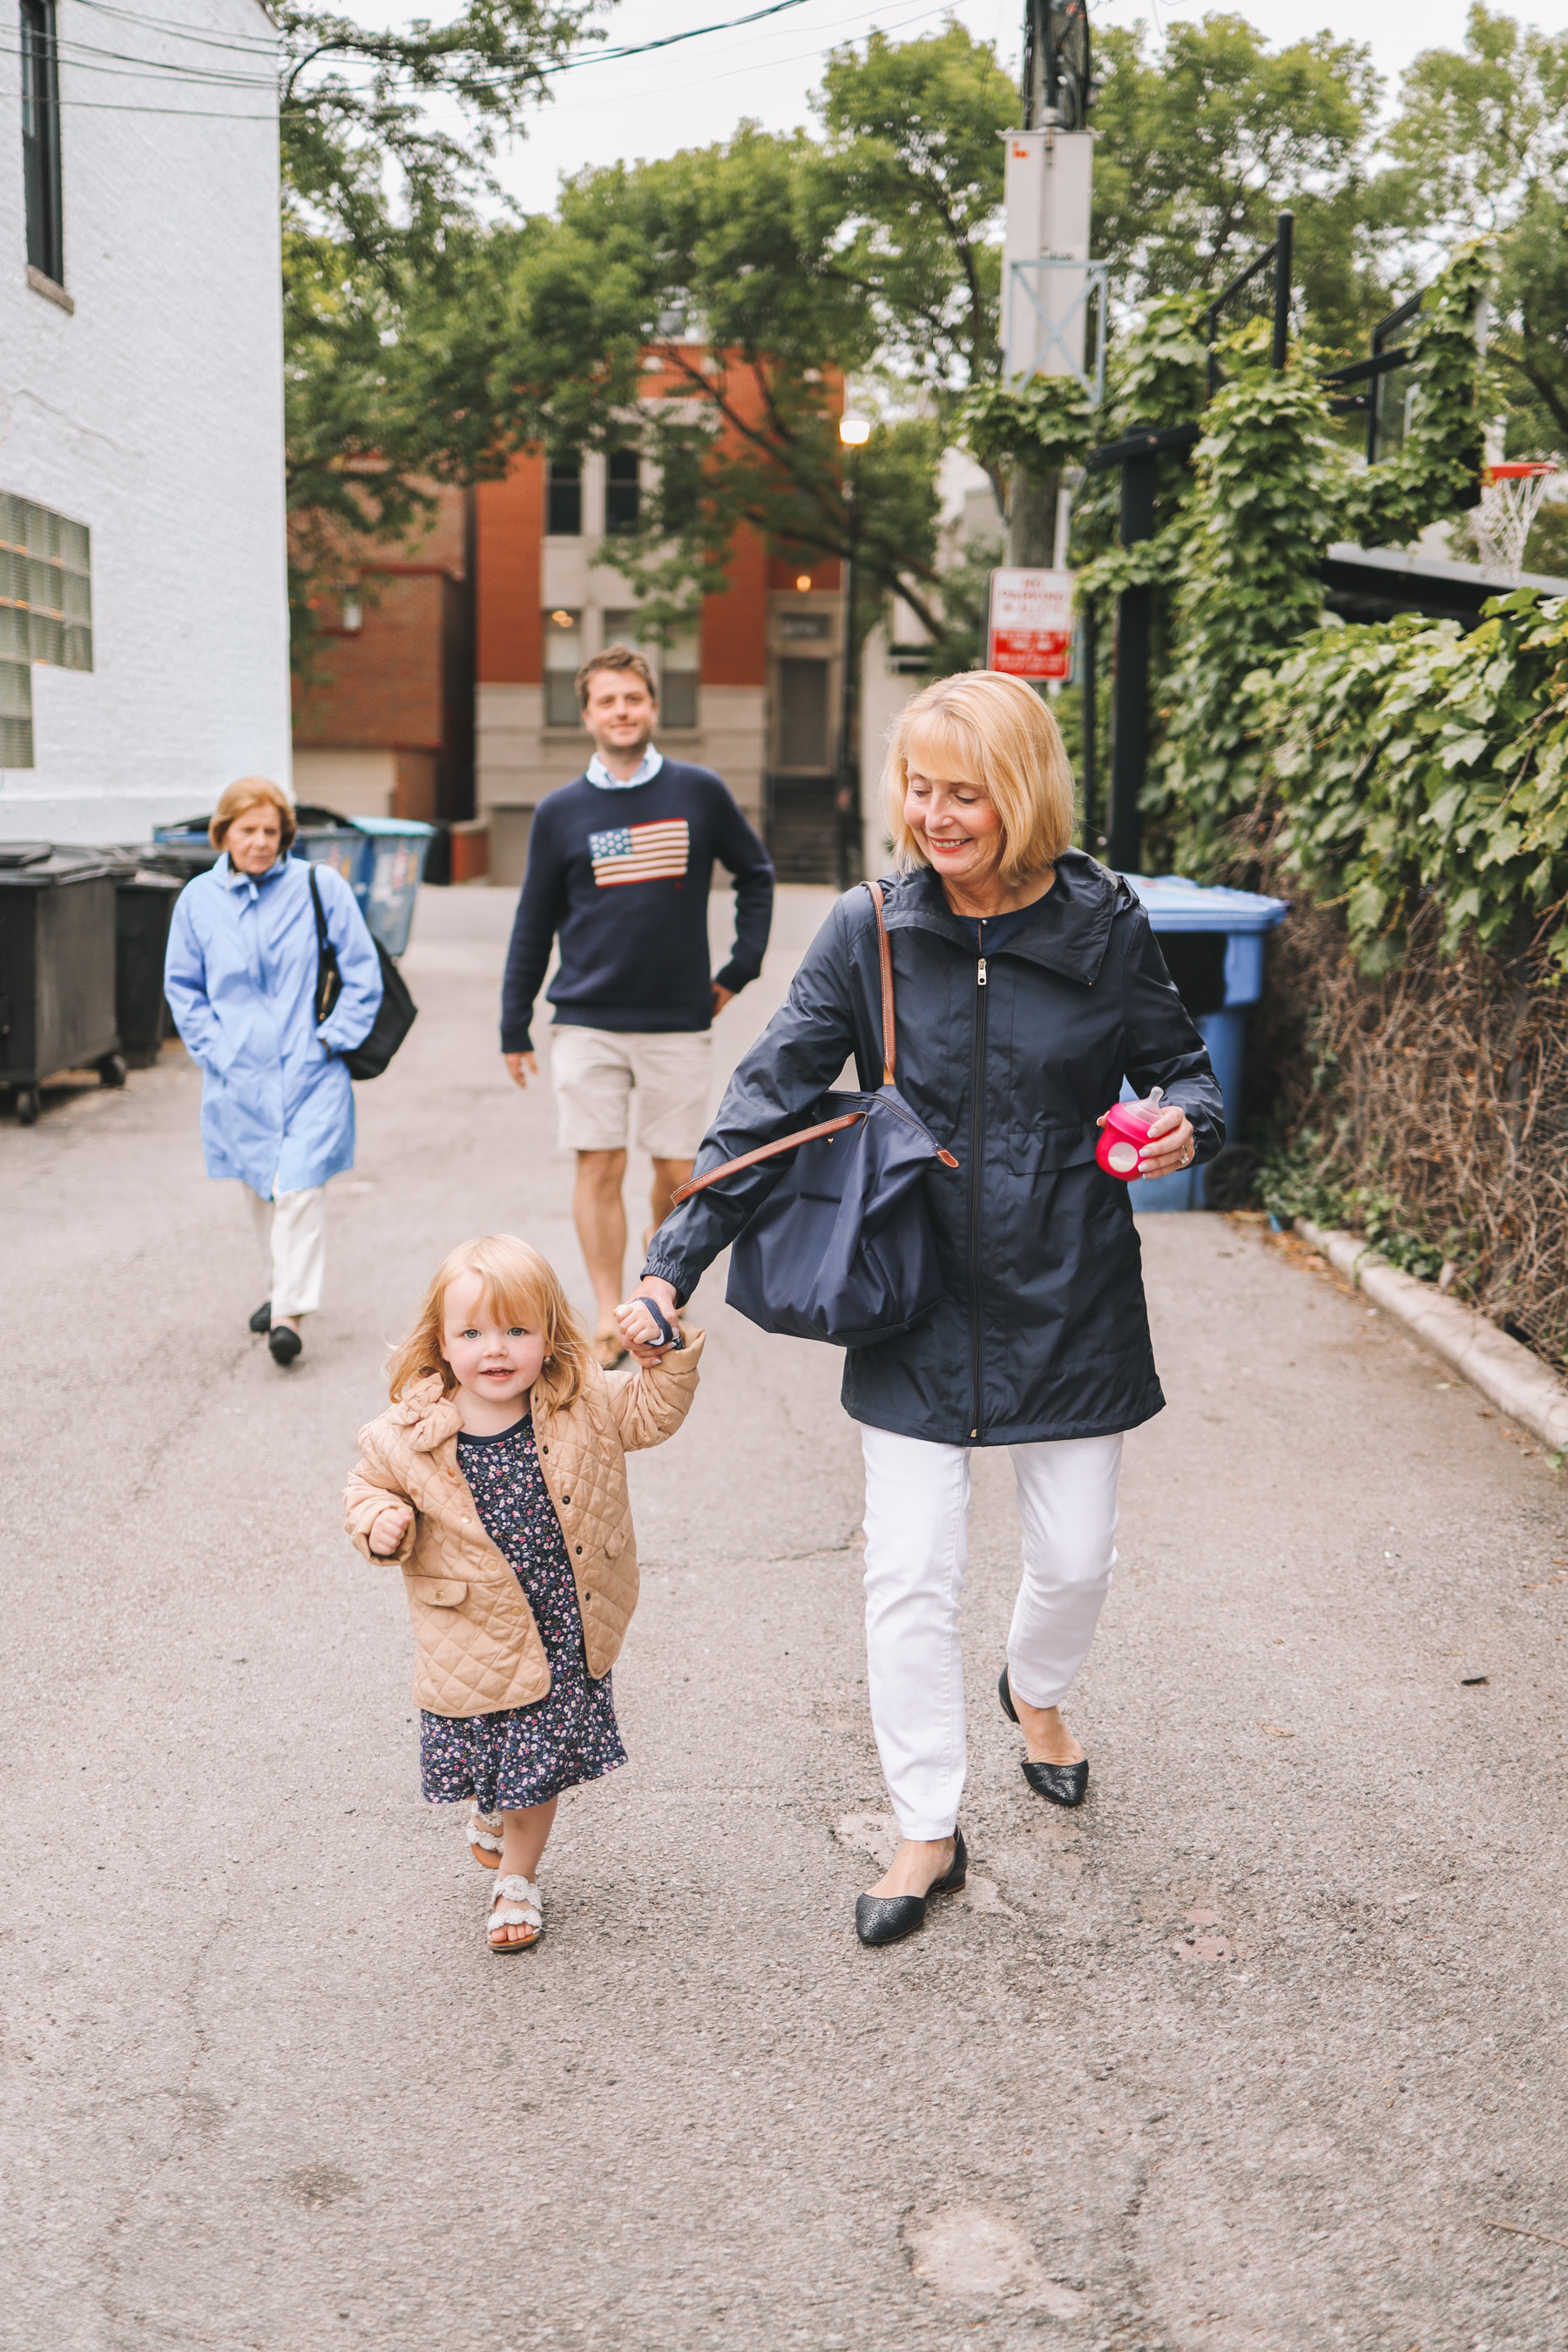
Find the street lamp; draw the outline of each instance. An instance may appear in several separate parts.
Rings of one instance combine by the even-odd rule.
[[[870,438],[870,420],[847,412],[838,419],[838,436],[847,456],[846,496],[848,527],[848,548],[845,573],[845,628],[836,799],[838,887],[846,892],[857,879],[861,828],[859,774],[853,755],[856,675],[856,635],[855,618],[859,517],[858,453]]]

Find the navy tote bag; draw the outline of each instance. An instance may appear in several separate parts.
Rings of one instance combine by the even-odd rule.
[[[955,1170],[958,1160],[936,1142],[895,1087],[896,1041],[891,961],[879,885],[868,882],[877,918],[881,980],[884,1082],[877,1092],[828,1093],[817,1103],[812,1125],[698,1177],[672,1195],[676,1203],[737,1171],[786,1152],[795,1154],[790,1168],[732,1244],[727,1301],[761,1328],[848,1348],[868,1347],[910,1328],[935,1308],[942,1288],[922,1178],[933,1160]]]

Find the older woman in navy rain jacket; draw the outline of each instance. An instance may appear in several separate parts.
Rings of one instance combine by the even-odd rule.
[[[203,1072],[202,1139],[208,1176],[246,1183],[269,1279],[269,1296],[249,1318],[251,1330],[269,1333],[270,1352],[281,1366],[300,1354],[300,1319],[320,1306],[323,1265],[325,1183],[354,1164],[354,1112],[350,1075],[340,1056],[367,1036],[380,1004],[382,984],[378,955],[349,886],[332,868],[289,857],[296,826],[291,803],[276,783],[246,778],[226,789],[211,821],[210,838],[224,854],[209,872],[192,880],[176,903],[165,961],[165,992],[180,1036]],[[310,879],[312,869],[343,983],[329,1020],[315,1020],[319,946]]]
[[[889,752],[886,816],[902,874],[884,886],[894,983],[900,1094],[952,1157],[923,1178],[943,1286],[935,1311],[903,1333],[846,1354],[843,1402],[859,1426],[865,1466],[868,1697],[901,1842],[890,1870],[856,1907],[861,1940],[884,1945],[923,1924],[928,1897],[963,1885],[967,1861],[957,1813],[966,1769],[964,1689],[959,1633],[973,1451],[1004,1446],[1012,1457],[1020,1509],[1023,1575],[997,1689],[1001,1707],[1023,1732],[1027,1785],[1048,1802],[1075,1807],[1088,1792],[1089,1761],[1059,1710],[1087,1654],[1112,1571],[1121,1437],[1161,1410],[1131,1190],[1097,1166],[1099,1129],[1124,1084],[1163,1092],[1137,1171],[1151,1178],[1214,1156],[1224,1140],[1223,1104],[1205,1047],[1172,982],[1135,891],[1071,844],[1072,775],[1053,717],[1026,685],[995,673],[967,673],[929,686],[902,714]],[[859,889],[840,899],[796,971],[784,1005],[738,1066],[697,1161],[703,1173],[800,1129],[851,1054],[868,1089],[882,1069],[881,993],[875,910]],[[641,1288],[669,1317],[777,1181],[784,1160],[763,1160],[689,1198],[654,1234]],[[631,1301],[619,1311],[623,1336],[645,1357],[657,1335],[646,1308]]]

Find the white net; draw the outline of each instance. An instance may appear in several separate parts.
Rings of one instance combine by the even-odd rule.
[[[1517,581],[1522,570],[1524,549],[1536,514],[1560,468],[1557,459],[1510,462],[1484,467],[1482,495],[1471,520],[1484,565]]]

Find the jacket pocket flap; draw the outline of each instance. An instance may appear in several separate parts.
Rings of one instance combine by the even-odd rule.
[[[425,1577],[406,1577],[405,1581],[409,1599],[439,1607],[452,1607],[461,1604],[468,1589],[466,1581],[447,1578]]]
[[[1057,1122],[1015,1123],[1008,1139],[1008,1162],[1010,1172],[1026,1177],[1056,1173],[1094,1160],[1100,1132],[1094,1122]]]
[[[616,1560],[624,1549],[626,1539],[626,1530],[624,1526],[616,1528],[605,1539],[603,1549],[604,1558],[610,1562]]]

